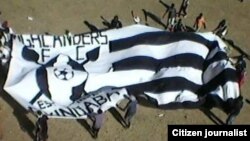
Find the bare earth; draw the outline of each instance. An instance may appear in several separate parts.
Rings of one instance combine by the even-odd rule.
[[[0,10],[2,13],[0,16],[0,21],[8,20],[12,28],[19,34],[28,33],[35,33],[40,34],[47,32],[54,34],[63,34],[65,29],[69,29],[72,33],[86,32],[90,30],[82,23],[85,20],[99,28],[103,28],[101,16],[109,20],[115,15],[119,16],[124,26],[133,24],[132,18],[130,12],[132,10],[141,17],[143,23],[145,22],[142,9],[144,9],[159,17],[161,17],[165,9],[163,5],[156,0],[65,0],[0,0]],[[131,128],[126,130],[119,124],[111,114],[107,112],[104,126],[100,132],[98,140],[103,141],[108,141],[112,140],[117,141],[133,140],[142,141],[167,141],[167,125],[172,124],[215,124],[205,114],[198,110],[186,110],[182,109],[176,110],[158,110],[140,106]],[[234,40],[235,44],[247,53],[250,53],[249,39],[250,35],[250,1],[246,0],[242,3],[237,0],[190,0],[190,5],[188,13],[188,17],[184,20],[187,25],[192,26],[194,20],[199,13],[203,12],[207,21],[207,29],[202,31],[210,31],[216,27],[219,22],[224,18],[228,20],[229,24],[229,32],[227,37]],[[34,124],[35,120],[34,116],[30,114],[22,115],[23,109],[9,96],[5,92],[1,91],[0,106],[0,141],[31,141],[34,130]],[[77,141],[84,140],[89,141],[94,140],[85,128],[75,120],[55,119],[49,119],[49,141]],[[236,119],[235,124],[250,124],[250,105],[246,102],[240,114]],[[242,94],[246,99],[250,99],[250,95],[246,92],[250,90],[250,80],[242,88]],[[225,122],[226,115],[219,110],[215,109],[212,111]],[[182,0],[162,0],[169,5],[173,1],[178,8]],[[148,18],[148,25],[163,28],[159,24]],[[33,17],[33,21],[28,20],[28,16]],[[29,89],[28,85],[23,89]],[[159,118],[159,114],[165,115]],[[17,112],[13,113],[15,108]],[[24,130],[21,130],[21,124]],[[166,18],[163,20],[165,24]],[[250,70],[248,66],[248,74]]]

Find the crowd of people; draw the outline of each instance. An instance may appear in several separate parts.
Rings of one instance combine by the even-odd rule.
[[[163,19],[168,12],[168,14],[166,26],[166,30],[170,31],[171,32],[187,32],[191,30],[187,30],[186,26],[183,21],[184,21],[183,18],[187,18],[188,12],[188,8],[190,4],[190,1],[188,0],[183,0],[178,13],[174,3],[171,4],[171,6],[167,6],[162,0],[158,1],[167,7],[166,10],[163,15],[162,17]],[[193,29],[192,31],[199,32],[201,29],[202,28],[206,29],[206,23],[205,16],[202,14],[204,13],[200,13],[195,20],[193,25]],[[227,27],[225,18],[218,26],[217,28],[213,30],[215,34],[219,35],[221,38],[221,36],[225,36],[227,32]]]
[[[185,25],[184,19],[186,19],[188,14],[188,9],[190,5],[190,1],[188,0],[183,0],[179,9],[178,11],[176,7],[174,2],[170,6],[165,3],[161,0],[158,1],[166,7],[166,9],[161,18],[161,19],[165,25],[164,26],[167,31],[172,32],[189,32],[191,31],[196,32],[200,32],[202,28],[206,29],[207,25],[205,17],[203,13],[200,13],[194,21],[193,28],[194,29],[187,28],[187,25]],[[213,33],[223,38],[228,32],[228,25],[226,19],[223,19],[213,31]],[[116,28],[120,28],[122,27],[122,23],[116,14],[113,19],[109,22],[101,16],[103,20],[103,24],[107,26],[110,29]],[[141,24],[141,19],[137,14],[136,16],[133,10],[131,12],[133,20],[135,24]],[[164,19],[167,14],[167,19],[165,23]],[[146,21],[145,20],[145,24],[148,25]],[[145,18],[147,18],[147,15],[145,15]]]

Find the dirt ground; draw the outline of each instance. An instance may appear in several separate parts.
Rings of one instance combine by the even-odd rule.
[[[0,16],[0,21],[8,20],[11,26],[17,34],[30,33],[42,34],[46,32],[53,34],[63,34],[66,28],[73,33],[78,33],[90,31],[87,26],[82,22],[87,21],[99,28],[104,28],[100,15],[108,20],[112,19],[114,15],[118,15],[124,26],[133,24],[130,11],[132,10],[141,17],[143,23],[145,23],[142,8],[161,18],[165,9],[163,5],[157,0],[66,0],[0,0],[0,10],[2,13]],[[97,140],[102,141],[123,141],[127,140],[148,141],[167,141],[167,125],[172,124],[216,124],[211,120],[202,112],[198,110],[186,110],[182,109],[166,111],[139,106],[138,112],[130,129],[124,129],[115,119],[111,114],[107,112],[104,126],[101,130]],[[250,1],[246,0],[242,3],[237,0],[190,0],[190,6],[188,10],[188,16],[183,20],[187,25],[192,26],[195,18],[201,11],[204,15],[207,22],[207,29],[201,32],[210,31],[215,28],[220,21],[225,18],[229,23],[229,31],[227,38],[233,39],[236,45],[240,47],[245,52],[250,54],[249,38],[250,36]],[[33,136],[35,119],[33,115],[29,114],[24,115],[23,109],[7,94],[1,91],[0,106],[0,141],[31,141]],[[78,122],[74,120],[58,119],[49,119],[49,141],[78,141],[82,140],[89,141],[94,140],[83,126]],[[250,104],[245,103],[240,115],[235,119],[235,124],[250,124]],[[250,95],[247,93],[250,89],[250,81],[247,81],[242,90],[242,94],[245,99],[250,99]],[[225,122],[226,115],[219,110],[215,109],[212,111]],[[178,9],[182,0],[162,0],[167,4],[175,3]],[[149,25],[155,27],[164,28],[153,20],[148,18]],[[34,20],[28,20],[28,17],[32,17]],[[162,20],[166,22],[166,17]],[[250,73],[249,66],[247,72]],[[250,65],[248,60],[247,62],[248,66]],[[159,117],[160,113],[164,115]]]

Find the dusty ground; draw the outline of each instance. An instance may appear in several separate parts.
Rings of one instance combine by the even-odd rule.
[[[74,33],[86,32],[90,30],[82,23],[85,20],[99,28],[104,28],[100,15],[109,20],[116,14],[120,17],[123,25],[129,25],[133,23],[130,12],[132,9],[136,13],[143,19],[142,8],[160,17],[163,13],[165,8],[156,0],[110,0],[106,1],[102,0],[22,0],[0,0],[0,12],[1,10],[0,21],[8,20],[16,33],[37,33],[41,34],[45,32],[56,34],[63,34],[65,29],[68,29]],[[132,126],[130,130],[125,130],[113,117],[110,113],[107,113],[105,124],[101,131],[97,140],[104,141],[116,140],[121,141],[129,140],[148,141],[154,140],[157,141],[163,141],[167,140],[167,124],[215,124],[204,114],[198,110],[185,110],[181,109],[172,111],[171,110],[165,111],[140,106]],[[230,28],[227,37],[234,40],[237,45],[241,47],[246,53],[250,53],[249,41],[250,33],[249,31],[250,27],[250,1],[246,1],[242,4],[237,0],[190,0],[190,5],[187,18],[185,20],[186,24],[192,26],[194,20],[199,13],[203,12],[207,21],[207,29],[201,31],[210,31],[215,28],[219,21],[224,18],[228,20]],[[35,118],[30,114],[25,115],[19,114],[23,111],[18,104],[10,98],[7,94],[2,91],[0,101],[0,141],[27,141],[32,140],[32,131],[34,131],[34,122]],[[83,126],[76,121],[72,120],[52,119],[49,122],[49,141],[67,141],[94,140]],[[235,124],[250,124],[250,105],[245,103],[240,115],[236,119]],[[248,81],[243,88],[242,93],[245,98],[250,99],[250,95],[247,93],[250,89],[250,81]],[[182,0],[163,0],[165,3],[170,4],[174,1],[178,8]],[[225,114],[215,109],[214,113],[224,120],[226,118]],[[152,26],[163,28],[149,18],[148,23]],[[33,22],[27,19],[28,16],[33,17]],[[164,117],[158,117],[159,114],[164,114]],[[20,128],[22,123],[24,131]],[[13,113],[15,108],[17,112]],[[250,73],[249,67],[247,72]]]

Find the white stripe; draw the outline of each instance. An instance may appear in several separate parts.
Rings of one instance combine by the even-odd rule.
[[[227,83],[222,86],[218,86],[215,90],[210,92],[212,95],[216,95],[220,97],[223,101],[226,101],[231,98],[234,99],[240,96],[239,89],[239,84],[236,82],[232,82],[228,81]]]
[[[206,59],[207,60],[208,60],[215,56],[217,52],[218,54],[218,52],[222,50],[220,48],[216,47],[216,48],[210,51]]]
[[[14,81],[9,83],[11,84],[6,85],[5,83],[5,89],[11,96],[15,98],[15,97],[19,97],[27,101],[27,102],[31,101],[40,90],[37,84],[36,78],[35,76],[36,70],[32,70],[34,71],[31,71],[25,75],[22,76],[22,78],[17,78],[12,80]]]
[[[226,52],[225,49],[228,48],[226,44],[222,41],[222,39],[215,34],[214,34],[211,32],[208,32],[204,33],[195,33],[197,34],[208,40],[212,42],[215,41],[219,44],[218,45],[217,47],[218,47],[225,52]]]
[[[111,53],[102,51],[105,50],[107,51],[107,47],[104,49],[101,48],[102,52],[97,60],[98,61],[91,61],[84,65],[86,71],[91,72],[97,73],[106,72],[111,67],[112,63],[128,58],[138,56],[146,56],[151,57],[157,59],[162,59],[176,55],[180,55],[184,53],[192,53],[200,56],[205,59],[209,51],[206,46],[203,45],[195,42],[189,41],[183,40],[185,41],[181,41],[173,43],[162,45],[137,45],[133,47],[123,50]]]
[[[205,71],[204,70],[203,79],[205,85],[207,83],[214,78],[224,70],[228,68],[230,68],[234,69],[234,68],[231,63],[230,61],[226,60],[219,60],[221,61],[217,61],[209,65]]]
[[[203,83],[201,77],[203,72],[200,70],[195,69],[190,67],[173,67],[169,68],[164,68],[159,71],[159,72],[154,75],[153,80],[160,79],[160,78],[173,77],[182,77],[198,85],[202,85]]]
[[[159,79],[163,78],[174,77],[182,77],[198,85],[202,85],[202,79],[201,81],[202,71],[193,68],[187,67],[174,67],[172,68],[165,68],[160,71],[157,73],[153,72],[155,71],[145,70],[135,70],[119,71],[100,74],[92,74],[94,73],[89,74],[88,79],[85,86],[85,90],[88,92],[93,91],[102,87],[108,86],[112,86],[119,87],[148,82]]]
[[[126,38],[134,36],[141,34],[148,33],[146,32],[151,32],[164,31],[164,30],[156,28],[143,25],[133,25],[131,26],[124,27],[122,28],[109,30],[105,32],[104,33],[108,35],[108,40],[114,40]]]
[[[186,90],[182,91],[165,92],[160,94],[151,93],[147,92],[144,93],[147,95],[157,100],[158,104],[158,105],[162,105],[167,104],[173,102],[183,102],[187,101],[194,102],[198,102],[198,96],[194,93],[190,91]]]

